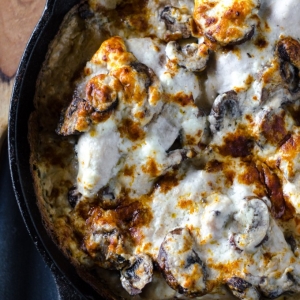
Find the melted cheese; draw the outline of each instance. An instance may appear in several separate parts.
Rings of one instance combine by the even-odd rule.
[[[299,92],[290,90],[288,81],[283,79],[282,60],[276,48],[280,39],[290,36],[298,43],[299,7],[294,1],[190,1],[144,1],[139,5],[135,1],[88,1],[94,14],[88,24],[93,27],[101,19],[106,34],[110,35],[87,63],[83,73],[77,81],[74,96],[84,99],[91,107],[92,114],[106,114],[105,118],[90,118],[88,129],[80,135],[76,147],[78,166],[76,185],[82,197],[70,214],[70,207],[64,214],[70,216],[74,232],[80,232],[86,249],[82,261],[107,268],[114,268],[123,272],[122,279],[130,291],[130,277],[122,264],[139,262],[138,257],[146,257],[148,262],[157,262],[162,249],[168,258],[169,267],[153,274],[152,282],[144,287],[143,282],[136,282],[132,294],[143,293],[137,299],[168,299],[206,294],[202,299],[223,299],[231,298],[223,288],[230,278],[241,278],[252,288],[246,291],[232,290],[233,294],[242,299],[258,300],[260,294],[277,299],[283,292],[300,292],[300,263],[297,250],[291,246],[285,236],[290,230],[299,239],[295,212],[300,213],[299,178],[299,123],[297,119]],[[199,69],[193,69],[193,60],[183,65],[185,58],[181,45],[190,45],[191,50],[199,49],[194,59],[204,59]],[[139,271],[134,280],[143,276],[143,267],[139,265],[130,272]],[[208,115],[203,108],[208,101],[213,106]],[[54,187],[49,184],[45,186],[45,194],[50,194]],[[112,202],[106,207],[105,193]],[[174,237],[174,231],[182,232],[182,236]],[[152,275],[152,270],[146,277],[149,282]],[[114,20],[119,13],[121,19]]]

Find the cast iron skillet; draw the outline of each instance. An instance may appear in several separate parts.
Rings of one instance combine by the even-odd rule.
[[[36,81],[47,51],[49,44],[56,34],[65,14],[80,0],[48,0],[44,12],[31,37],[28,43],[20,63],[17,73],[11,101],[9,116],[8,141],[10,168],[13,186],[19,207],[27,228],[36,246],[55,276],[61,299],[103,299],[84,281],[78,276],[75,269],[67,259],[60,251],[46,232],[36,203],[36,199],[29,164],[30,150],[27,138],[28,134],[28,123],[29,117],[34,109],[33,103]]]

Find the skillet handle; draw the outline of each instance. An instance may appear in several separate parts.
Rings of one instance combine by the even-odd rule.
[[[58,296],[58,300],[85,300],[87,299],[80,296],[79,296],[75,289],[70,286],[70,285],[65,279],[63,275],[59,274],[52,272],[56,285],[59,297]]]

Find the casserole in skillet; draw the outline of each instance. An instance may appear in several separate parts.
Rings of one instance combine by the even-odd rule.
[[[299,292],[298,231],[298,182],[299,42],[296,28],[298,7],[292,2],[266,1],[95,1],[83,2],[68,14],[50,47],[38,80],[35,97],[35,110],[30,119],[31,165],[39,207],[49,233],[85,279],[101,292],[100,282],[105,281],[115,297],[142,299],[166,299],[193,297],[207,299],[232,299],[232,294],[240,299],[276,298]]]

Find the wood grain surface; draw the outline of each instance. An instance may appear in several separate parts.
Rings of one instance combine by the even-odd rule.
[[[46,2],[46,0],[0,0],[0,151],[7,130],[9,103],[15,75],[21,57],[27,42],[33,30],[41,15]]]

